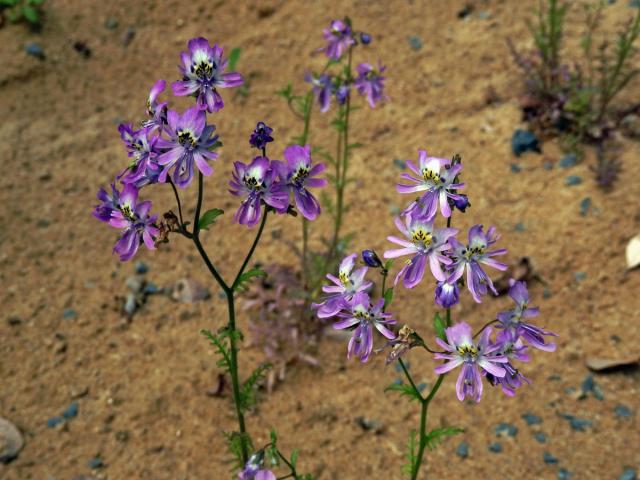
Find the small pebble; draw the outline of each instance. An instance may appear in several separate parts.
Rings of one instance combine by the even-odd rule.
[[[117,19],[111,17],[106,20],[105,25],[106,28],[112,30],[118,27],[119,24]]]
[[[135,294],[131,293],[128,293],[126,297],[125,302],[123,308],[124,312],[130,317],[134,315],[137,309],[137,302]]]
[[[78,402],[73,402],[62,413],[62,415],[65,419],[69,420],[76,417],[77,416],[79,407]]]
[[[426,389],[427,385],[426,383],[422,382],[423,383],[419,383],[416,387],[417,388],[419,392],[423,392]]]
[[[496,425],[494,429],[496,435],[500,436],[504,436],[515,437],[518,432],[518,428],[508,423],[501,423]]]
[[[528,425],[533,425],[542,424],[542,418],[532,413],[528,412],[524,414],[523,413],[522,417]]]
[[[57,417],[52,417],[47,420],[47,427],[50,428],[54,428],[60,424],[64,423],[64,419],[60,416],[55,416]]]
[[[582,183],[582,179],[580,176],[576,175],[571,175],[565,178],[565,185],[568,186],[574,186],[578,185]]]
[[[40,45],[40,44],[33,42],[35,43],[30,43],[26,45],[25,50],[28,55],[35,57],[43,61],[46,57],[43,49]]]
[[[512,137],[511,144],[513,153],[517,156],[519,156],[523,153],[529,151],[533,151],[541,153],[538,139],[533,132],[517,129],[514,133]]]
[[[640,8],[640,0],[630,0],[629,3],[629,7],[634,8]]]
[[[619,417],[627,418],[632,416],[632,412],[631,409],[624,405],[619,405],[614,408],[615,415]]]
[[[499,442],[495,442],[489,445],[489,450],[494,453],[498,453],[502,452],[503,449],[501,444]]]
[[[549,382],[550,381],[559,381],[561,380],[561,376],[557,374],[555,374],[548,377]]]
[[[545,162],[543,165],[543,169],[547,171],[553,170],[554,164],[551,162]]]
[[[155,284],[151,282],[147,283],[146,283],[143,289],[143,293],[146,295],[150,295],[154,294],[161,293],[162,289],[161,289]]]
[[[18,316],[16,315],[12,315],[8,317],[7,321],[8,325],[13,326],[17,326],[21,324],[22,323],[22,319]]]
[[[136,32],[135,28],[131,27],[129,27],[123,36],[122,43],[123,41],[123,46],[128,46],[133,40],[136,34]]]
[[[544,299],[548,299],[551,298],[552,294],[551,290],[550,289],[545,287],[545,288],[543,291],[543,297]]]
[[[592,375],[588,375],[584,380],[581,385],[583,396],[580,398],[585,398],[588,394],[592,394],[596,399],[600,400],[604,400],[604,393],[600,387],[595,381]]]
[[[522,169],[518,164],[511,164],[510,167],[511,172],[514,173],[519,173],[523,170]]]
[[[98,457],[93,457],[95,458],[90,459],[87,464],[90,469],[98,469],[103,467],[104,465],[103,461]]]
[[[574,272],[574,277],[576,281],[582,281],[586,279],[587,278],[587,274],[585,272],[577,271],[579,272]]]
[[[480,11],[477,15],[478,18],[482,20],[485,20],[490,18],[491,16],[491,12],[487,11]]]
[[[547,437],[547,435],[543,432],[535,432],[534,435],[535,440],[539,442],[540,443],[546,443]]]
[[[467,443],[463,441],[458,446],[456,450],[456,454],[460,457],[463,458],[467,458],[469,453],[469,447]]]
[[[558,458],[554,456],[548,452],[544,452],[543,457],[544,462],[547,464],[556,464],[559,462]]]
[[[526,229],[526,227],[524,223],[522,222],[518,222],[514,227],[514,231],[519,232],[524,232]]]
[[[559,167],[566,169],[575,166],[578,162],[578,158],[575,154],[569,153],[564,156],[558,163]]]
[[[77,317],[78,316],[77,312],[73,309],[68,308],[70,309],[65,309],[63,312],[63,318],[66,319],[72,319]]]
[[[422,39],[418,36],[413,35],[408,37],[408,41],[412,50],[417,51],[421,49],[423,44]]]
[[[558,415],[563,418],[569,421],[571,427],[574,431],[578,431],[585,432],[587,427],[589,427],[592,425],[592,421],[587,419],[581,419],[574,416],[570,414],[564,413],[559,413]]]
[[[134,266],[135,272],[137,274],[146,274],[149,270],[149,266],[148,268],[147,264],[142,261],[137,261]]]
[[[22,435],[16,426],[11,422],[3,418],[0,418],[0,463],[8,463],[16,458],[24,445],[24,440]]]
[[[394,166],[401,170],[404,170],[406,167],[406,161],[401,159],[396,158],[393,161]]]
[[[581,216],[586,217],[588,214],[591,207],[591,201],[590,197],[585,197],[580,203],[580,214]]]
[[[571,479],[569,478],[573,476],[573,473],[564,468],[560,468],[557,473],[557,476],[558,480],[566,480]]]
[[[635,469],[631,468],[625,468],[625,469],[622,473],[619,478],[619,480],[637,480],[637,473]]]
[[[125,281],[125,285],[130,291],[134,293],[138,293],[142,290],[143,286],[143,281],[139,276],[133,275],[128,277]]]

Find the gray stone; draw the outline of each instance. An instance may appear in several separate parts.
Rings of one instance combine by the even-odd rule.
[[[0,417],[0,462],[7,463],[16,458],[24,445],[24,441],[20,432],[14,424],[5,419]]]

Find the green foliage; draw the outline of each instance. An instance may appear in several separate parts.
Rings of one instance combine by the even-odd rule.
[[[240,395],[239,402],[240,408],[245,412],[257,404],[256,392],[256,385],[259,380],[263,379],[266,373],[273,366],[269,363],[265,363],[258,366],[252,373],[249,378],[245,381],[240,390]]]
[[[243,451],[252,452],[254,448],[253,443],[249,435],[233,431],[235,432],[223,432],[227,444],[228,450],[232,458],[230,462],[232,465],[230,470],[235,473],[244,468],[243,455]]]
[[[228,58],[228,70],[234,72],[241,54],[241,49],[240,47],[236,47],[231,50],[231,51]]]
[[[45,0],[0,0],[0,15],[4,15],[13,23],[23,21],[31,26],[37,28],[41,26],[42,18],[42,6]]]
[[[431,431],[425,436],[424,440],[426,445],[430,450],[434,450],[437,446],[445,437],[463,433],[464,429],[453,427],[447,427],[445,428],[438,428]]]
[[[246,291],[248,289],[248,285],[252,279],[267,276],[266,272],[258,267],[256,266],[243,273],[238,279],[235,291],[240,292]]]
[[[559,63],[559,57],[562,40],[564,23],[568,5],[562,5],[556,0],[548,0],[548,5],[546,13],[542,8],[537,11],[537,26],[528,21],[528,27],[534,39],[535,44],[542,58],[543,68],[539,70],[539,82],[544,90],[552,90],[556,88],[560,72],[558,71]]]
[[[383,295],[384,301],[384,306],[383,308],[385,309],[392,303],[394,290],[393,287],[389,287],[391,288],[387,288]]]
[[[412,476],[414,468],[416,464],[417,460],[417,452],[418,446],[417,437],[418,435],[415,429],[410,431],[409,438],[407,445],[407,454],[406,456],[407,462],[402,468],[403,473]]]
[[[208,330],[201,330],[201,334],[207,338],[216,349],[216,353],[221,357],[215,364],[225,372],[229,374],[231,367],[231,352],[229,343],[230,331],[226,328],[221,330],[217,335]]]
[[[224,213],[224,211],[218,208],[214,208],[207,211],[203,214],[198,223],[198,229],[208,229],[210,225],[214,223],[216,218]]]
[[[446,341],[445,324],[438,313],[436,312],[434,316],[434,329],[437,336],[438,337]]]
[[[385,388],[383,392],[394,391],[400,393],[400,395],[408,397],[410,401],[416,400],[417,401],[422,402],[423,400],[419,392],[414,389],[412,385],[407,384],[403,383],[393,383]]]

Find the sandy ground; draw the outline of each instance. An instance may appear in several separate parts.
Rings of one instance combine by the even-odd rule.
[[[230,477],[221,431],[235,427],[229,398],[211,398],[205,394],[216,382],[214,354],[198,331],[218,327],[225,322],[225,306],[190,243],[176,240],[156,252],[140,251],[154,283],[165,286],[186,275],[211,286],[213,299],[196,304],[178,304],[157,295],[127,325],[115,297],[126,294],[124,282],[134,268],[109,254],[115,233],[90,217],[96,191],[127,163],[115,126],[122,121],[134,121],[142,115],[148,89],[157,78],[176,79],[178,55],[190,37],[202,35],[229,48],[243,47],[238,69],[252,80],[246,101],[225,91],[226,108],[214,118],[225,145],[207,187],[205,205],[233,211],[236,201],[225,191],[233,160],[250,158],[246,137],[258,119],[275,127],[277,154],[301,127],[273,93],[291,80],[301,89],[305,67],[319,68],[324,60],[310,53],[322,43],[321,30],[331,18],[348,15],[375,40],[360,58],[387,64],[389,103],[372,112],[367,107],[354,113],[354,140],[366,145],[355,154],[347,231],[357,232],[354,248],[389,248],[385,237],[394,232],[391,211],[405,203],[394,187],[400,173],[392,159],[416,158],[419,147],[443,157],[459,151],[465,164],[464,177],[473,206],[468,214],[454,219],[455,227],[496,224],[512,261],[528,255],[549,288],[534,283],[530,292],[541,309],[540,321],[560,335],[556,354],[536,353],[525,374],[534,382],[512,399],[490,389],[479,405],[462,404],[455,399],[453,379],[448,379],[431,409],[430,424],[462,426],[466,434],[447,440],[426,458],[430,478],[556,478],[561,467],[572,473],[571,479],[617,479],[625,468],[640,468],[638,415],[640,379],[637,371],[594,376],[605,399],[575,395],[589,373],[583,361],[590,356],[621,357],[635,354],[640,337],[638,324],[640,273],[624,274],[624,245],[640,228],[640,180],[633,176],[639,145],[623,139],[623,178],[609,194],[598,189],[588,168],[595,156],[589,151],[584,163],[565,171],[556,165],[563,154],[552,140],[544,144],[543,153],[514,158],[508,145],[514,128],[522,127],[517,99],[522,83],[504,41],[509,36],[520,46],[531,45],[524,23],[536,1],[479,1],[467,19],[457,19],[463,1],[226,2],[78,1],[49,0],[43,33],[37,35],[16,24],[0,28],[0,159],[6,173],[0,177],[0,299],[0,416],[13,421],[25,434],[26,446],[14,462],[0,466],[0,479],[71,479],[83,474],[106,479],[217,479]],[[247,421],[257,444],[267,443],[269,428],[277,427],[284,451],[300,447],[300,468],[319,479],[400,478],[408,429],[418,426],[419,409],[382,390],[399,375],[378,356],[366,365],[345,361],[346,344],[325,339],[318,352],[322,367],[295,366],[271,396],[265,396]],[[205,234],[206,245],[226,275],[231,275],[252,238],[226,214],[216,231]],[[398,319],[428,333],[435,308],[427,282],[413,292],[399,291],[393,306]],[[475,306],[468,297],[454,315],[478,327],[509,303],[504,297]],[[268,240],[257,253],[256,260],[294,264],[280,240]],[[299,242],[299,225],[287,217],[267,225],[267,239],[278,232],[287,240]],[[635,12],[622,0],[606,8],[609,32]],[[328,146],[333,144],[327,114],[314,123],[311,143]],[[434,361],[415,353],[409,359],[419,379],[432,383]],[[47,428],[47,422],[75,401],[80,405],[78,415],[60,427]],[[158,212],[174,207],[168,187],[151,191]],[[243,374],[263,358],[256,347],[242,350]],[[384,426],[380,434],[363,430],[354,419],[361,415]],[[47,55],[44,62],[25,54],[25,44],[38,41]],[[592,421],[586,432],[575,431],[561,413]],[[515,437],[497,437],[494,428],[505,421],[519,428]],[[487,107],[484,94],[491,85],[502,101]],[[580,8],[572,9],[569,32],[579,32]],[[87,59],[72,48],[75,41],[85,42],[93,54]],[[529,426],[521,416],[529,412],[541,417],[543,423]],[[592,206],[587,216],[580,215],[580,202],[589,196]],[[469,446],[467,459],[454,452],[463,439]],[[412,50],[407,36],[420,36],[423,48]],[[567,175],[580,175],[581,185],[566,187]],[[88,462],[98,456],[105,466],[91,472]],[[316,233],[329,230],[326,218],[313,226]],[[122,38],[131,27],[136,34],[125,48]],[[632,410],[629,418],[615,413],[620,404]],[[557,465],[543,462],[545,451],[558,458]],[[191,187],[184,200],[192,206],[195,193]],[[639,82],[629,87],[631,97],[640,91]],[[108,19],[117,19],[116,29],[105,28]],[[535,440],[536,432],[546,433],[546,443]],[[488,450],[497,441],[502,447],[500,454]],[[513,162],[521,166],[521,173],[511,172]],[[246,314],[239,321],[246,331]]]

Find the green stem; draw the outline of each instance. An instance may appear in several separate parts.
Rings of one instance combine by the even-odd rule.
[[[278,455],[288,467],[289,468],[291,472],[289,474],[282,477],[278,477],[278,479],[276,480],[281,480],[292,477],[297,480],[298,476],[296,470],[292,463],[278,450],[280,449],[276,449]]]
[[[308,267],[308,229],[309,223],[307,219],[303,217],[302,220],[302,249],[301,266],[303,285],[306,290],[309,276]],[[305,113],[304,122],[304,128],[300,143],[303,146],[307,144],[309,135],[310,122],[312,111],[313,94],[311,90],[306,96],[304,102]]]
[[[435,384],[426,399],[423,399],[421,411],[420,432],[420,439],[418,453],[415,464],[412,470],[412,480],[416,480],[422,463],[425,448],[427,444],[426,440],[427,438],[426,434],[427,416],[429,404],[439,389],[445,377],[445,374],[439,376]]]
[[[406,377],[413,389],[416,394],[419,398],[421,402],[424,402],[424,398],[423,398],[421,393],[417,387],[416,386],[402,358],[398,358],[398,361]]]
[[[269,207],[265,206],[265,211],[262,217],[262,220],[258,230],[257,234],[251,247],[247,255],[244,260],[242,265],[237,274],[233,283],[230,288],[233,293],[238,286],[240,279],[258,244],[263,232],[268,214],[268,208]]]

